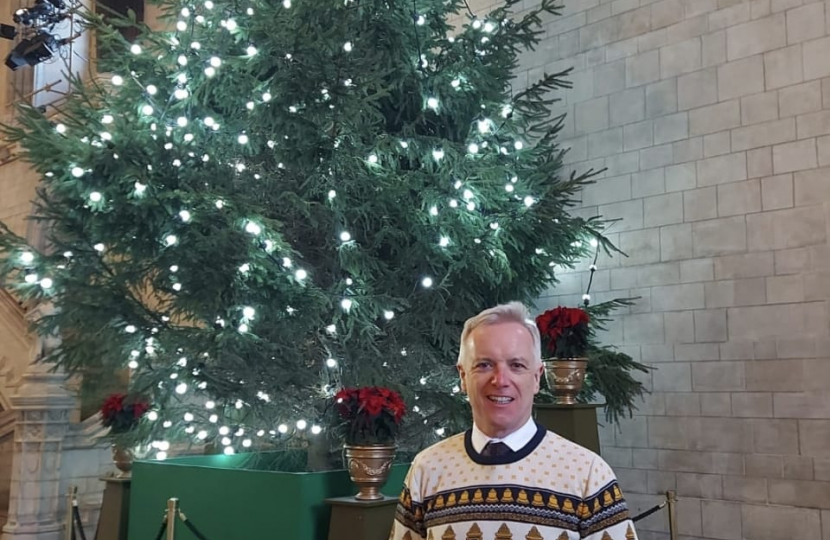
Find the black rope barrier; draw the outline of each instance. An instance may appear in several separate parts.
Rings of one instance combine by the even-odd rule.
[[[191,521],[187,519],[185,515],[181,512],[179,512],[179,516],[182,521],[185,525],[191,532],[195,536],[200,540],[207,540],[207,538],[193,525]]]
[[[636,522],[641,520],[660,510],[666,506],[667,502],[664,501],[650,509],[645,511],[638,515],[632,518],[632,522]]]
[[[77,500],[74,500],[72,510],[73,521],[74,527],[73,526],[72,536],[75,537],[77,532],[77,536],[82,540],[87,540],[83,527],[81,518],[78,507]]]
[[[163,537],[165,533],[167,526],[167,519],[165,516],[165,518],[162,522],[159,530],[154,540],[161,540]]]

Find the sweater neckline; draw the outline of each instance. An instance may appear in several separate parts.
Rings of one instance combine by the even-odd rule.
[[[510,464],[524,459],[534,451],[545,437],[547,430],[537,422],[535,422],[537,430],[532,439],[521,449],[505,456],[485,456],[475,450],[472,443],[472,430],[467,430],[464,436],[465,450],[472,461],[481,465],[499,465]]]

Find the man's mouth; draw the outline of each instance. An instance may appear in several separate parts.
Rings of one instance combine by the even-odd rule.
[[[501,396],[488,396],[488,399],[493,402],[500,404],[506,404],[511,402],[515,399],[511,397]]]

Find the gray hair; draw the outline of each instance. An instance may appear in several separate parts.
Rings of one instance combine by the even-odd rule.
[[[541,366],[541,340],[539,331],[526,306],[520,302],[514,301],[505,304],[501,304],[485,310],[470,318],[465,322],[461,336],[459,353],[457,365],[463,365],[466,358],[469,353],[467,342],[470,335],[478,326],[489,325],[504,322],[515,322],[523,325],[530,333],[533,340],[534,359],[537,364]]]

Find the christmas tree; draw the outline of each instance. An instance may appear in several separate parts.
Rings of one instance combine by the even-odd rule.
[[[520,91],[510,85],[519,55],[537,42],[542,18],[559,10],[551,0],[517,16],[518,0],[509,0],[481,19],[466,10],[463,0],[208,0],[201,2],[163,0],[172,31],[142,30],[130,44],[115,27],[134,23],[86,15],[100,42],[102,80],[73,80],[74,90],[52,119],[36,108],[23,108],[21,126],[5,128],[42,178],[35,216],[49,230],[48,250],[35,250],[5,228],[0,239],[4,284],[23,296],[53,303],[55,311],[38,322],[39,332],[60,334],[62,342],[49,358],[70,373],[108,374],[129,368],[131,392],[148,397],[154,406],[145,427],[153,440],[215,441],[229,453],[253,446],[300,443],[321,434],[332,395],[343,386],[379,384],[401,391],[409,406],[402,445],[416,448],[469,422],[465,400],[458,392],[455,365],[462,322],[482,309],[510,299],[530,303],[556,281],[556,266],[568,266],[597,249],[614,250],[602,235],[602,221],[571,216],[567,211],[593,172],[562,176],[563,151],[555,141],[562,122],[548,113],[558,89],[567,87],[566,72],[549,74]],[[467,22],[454,28],[447,21],[462,15]],[[168,444],[157,443],[160,458]]]

